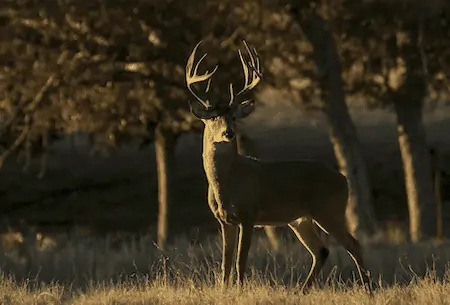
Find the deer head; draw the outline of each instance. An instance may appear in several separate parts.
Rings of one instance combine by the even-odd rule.
[[[205,124],[205,133],[210,134],[213,142],[231,142],[235,137],[235,120],[247,117],[254,109],[254,101],[250,99],[245,100],[241,97],[253,88],[260,82],[262,75],[259,57],[255,49],[250,49],[244,39],[244,44],[250,60],[245,59],[240,50],[238,52],[244,73],[244,87],[239,92],[235,93],[233,83],[229,84],[230,101],[226,104],[216,101],[209,101],[205,96],[210,90],[212,77],[218,68],[218,64],[211,72],[207,71],[203,74],[198,74],[198,69],[200,64],[207,55],[206,52],[194,66],[196,52],[202,41],[197,44],[190,55],[186,67],[186,82],[189,90],[195,98],[195,101],[189,101],[192,114],[203,121]],[[206,88],[203,93],[196,92],[192,85],[198,83],[206,83]]]

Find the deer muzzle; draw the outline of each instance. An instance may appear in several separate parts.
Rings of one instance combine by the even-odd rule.
[[[228,140],[229,141],[233,140],[235,136],[235,135],[234,131],[230,128],[228,128],[223,132],[222,136]]]

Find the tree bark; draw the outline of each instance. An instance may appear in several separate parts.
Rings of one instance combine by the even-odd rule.
[[[330,139],[332,143],[336,158],[341,171],[347,178],[349,182],[349,202],[346,214],[349,227],[352,234],[358,237],[373,235],[379,228],[373,211],[370,182],[367,173],[367,169],[358,135],[349,113],[343,88],[343,82],[341,74],[341,66],[337,48],[333,35],[326,22],[314,12],[305,13],[298,9],[292,8],[291,13],[314,48],[313,59],[316,64],[319,84],[324,105],[324,112],[328,122]]]
[[[329,133],[336,159],[341,172],[347,177],[349,184],[349,201],[346,212],[346,216],[350,232],[359,238],[367,237],[376,233],[378,226],[374,213],[372,203],[372,197],[370,182],[368,176],[366,164],[362,152],[362,148],[358,138],[356,130],[352,122],[347,108],[340,113],[333,112],[328,115]]]
[[[388,74],[387,83],[390,97],[393,101],[397,119],[397,129],[399,146],[402,159],[409,212],[409,220],[410,238],[412,242],[418,242],[436,236],[436,208],[433,187],[432,169],[423,120],[423,103],[428,94],[428,72],[426,55],[423,42],[424,36],[423,30],[424,22],[423,16],[419,16],[417,20],[402,24],[401,29],[410,35],[407,44],[395,35],[392,41],[392,57],[397,58],[402,57],[403,63],[398,61],[399,66],[392,70],[395,73]]]
[[[435,236],[436,232],[436,212],[431,171],[430,161],[424,128],[422,118],[422,94],[411,99],[399,97],[394,104],[397,117],[397,124],[398,140],[402,159],[405,178],[405,182],[409,212],[409,218],[410,238],[412,242],[417,242]]]
[[[444,237],[443,226],[443,219],[442,200],[441,179],[441,175],[440,158],[438,150],[434,148],[430,148],[428,151],[429,152],[431,172],[432,178],[432,184],[433,188],[436,207],[436,238],[441,241]]]
[[[156,163],[158,183],[158,208],[157,231],[157,246],[163,249],[165,247],[169,233],[169,218],[170,208],[174,205],[175,195],[176,193],[174,189],[175,185],[175,178],[176,174],[175,169],[176,165],[175,152],[175,137],[173,132],[159,124],[158,125],[155,130],[155,147]]]

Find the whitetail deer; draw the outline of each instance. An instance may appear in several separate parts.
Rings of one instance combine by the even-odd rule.
[[[194,66],[195,54],[201,41],[194,48],[187,61],[186,72],[187,87],[197,101],[189,101],[192,114],[203,121],[205,125],[203,140],[203,163],[208,183],[208,202],[211,210],[221,225],[223,245],[222,252],[222,282],[228,283],[233,262],[237,235],[239,239],[236,266],[239,285],[243,283],[246,264],[254,226],[273,226],[288,225],[312,256],[312,267],[302,288],[304,292],[311,287],[329,255],[329,251],[317,233],[315,223],[326,233],[330,234],[344,247],[356,263],[363,285],[368,284],[370,289],[369,278],[365,272],[361,249],[359,242],[348,232],[345,215],[349,192],[346,177],[336,170],[332,169],[321,163],[307,160],[268,162],[238,154],[235,136],[235,119],[244,119],[254,110],[254,100],[241,98],[259,83],[262,77],[259,55],[243,41],[249,57],[249,61],[238,51],[244,74],[244,88],[235,94],[232,82],[229,86],[230,100],[225,103],[209,101],[204,95],[209,92],[212,76],[217,71],[218,65],[211,72],[207,71],[203,74],[198,74],[198,67],[207,54],[204,54]],[[192,86],[199,83],[205,83],[206,87],[202,94]]]

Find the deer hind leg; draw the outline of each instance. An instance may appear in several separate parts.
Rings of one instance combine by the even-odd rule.
[[[241,285],[243,284],[248,255],[250,249],[252,237],[253,229],[253,225],[242,224],[238,227],[240,228],[239,237],[237,256],[236,265],[238,281],[238,284]]]
[[[370,279],[366,271],[366,270],[362,255],[362,250],[359,241],[354,238],[348,231],[346,225],[345,218],[344,216],[341,222],[337,222],[337,217],[329,219],[316,223],[320,228],[330,235],[335,238],[338,243],[342,245],[353,260],[355,262],[360,279],[364,287],[368,289],[370,294],[372,294]]]
[[[301,218],[288,225],[290,227],[304,247],[308,250],[312,257],[312,263],[310,271],[304,284],[303,283],[302,291],[305,293],[309,291],[313,284],[317,282],[317,277],[319,273],[323,267],[329,255],[329,250],[328,250],[318,234],[316,225],[311,219]]]
[[[265,226],[264,229],[267,236],[270,244],[273,250],[273,251],[278,252],[279,250],[279,243],[276,231],[276,227],[274,226]]]

